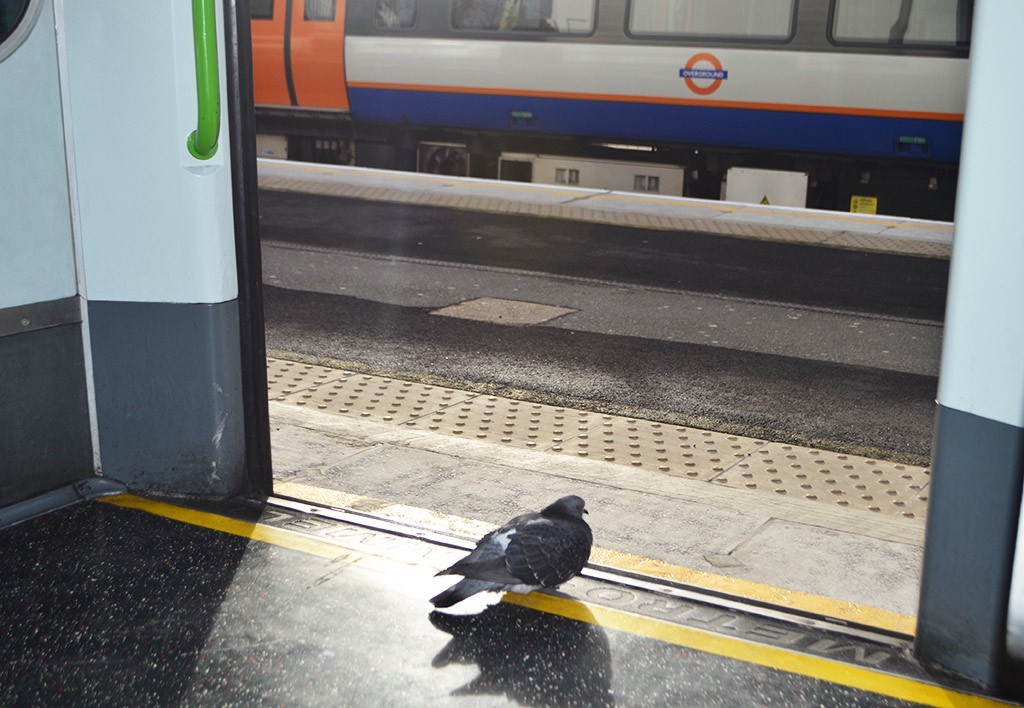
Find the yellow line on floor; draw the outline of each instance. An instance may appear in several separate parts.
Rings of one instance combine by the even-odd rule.
[[[304,534],[283,529],[236,520],[216,514],[194,510],[163,502],[156,501],[128,494],[104,497],[98,501],[121,507],[139,510],[177,521],[251,539],[257,540],[310,554],[328,558],[333,558],[339,555],[338,547]]]
[[[538,593],[523,596],[507,592],[503,601],[531,609],[736,660],[874,693],[933,706],[968,708],[1011,705],[1005,703],[851,665],[685,627],[600,606]],[[108,504],[141,511],[185,523],[329,558],[338,556],[338,546],[328,541],[285,530],[237,520],[219,515],[126,494],[99,499]]]
[[[916,627],[916,618],[898,613],[799,591],[693,569],[620,551],[596,547],[592,549],[591,562],[617,569],[693,586],[706,590],[724,593],[749,600],[764,602],[790,609],[817,614],[912,636]],[[298,483],[276,482],[275,492],[311,503],[340,508],[351,508],[397,521],[416,524],[436,531],[462,533],[473,536],[479,536],[495,527],[478,521],[386,501]]]
[[[1012,705],[995,700],[947,689],[908,678],[875,671],[819,657],[811,656],[696,629],[681,626],[604,607],[539,593],[524,595],[506,593],[503,600],[508,603],[696,650],[886,696],[932,706],[967,708]]]

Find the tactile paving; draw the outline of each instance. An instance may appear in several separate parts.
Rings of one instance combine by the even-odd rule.
[[[851,232],[844,232],[833,235],[822,242],[827,246],[839,246],[856,250],[865,251],[895,252],[910,255],[949,259],[951,255],[952,244],[947,242],[939,242],[922,239],[888,237],[884,235],[866,234]]]
[[[925,490],[929,480],[927,471],[917,467],[776,443],[767,443],[753,454],[716,478],[713,482],[727,486],[770,491],[781,495],[798,496],[810,501],[817,501],[892,515],[914,518],[923,513],[927,498]]]
[[[281,400],[320,410],[390,423],[409,422],[475,397],[479,394],[448,388],[354,373],[344,377],[283,396]]]
[[[925,518],[929,477],[928,469],[681,426],[538,403],[270,358],[268,362],[269,395],[272,399],[342,415],[396,424],[435,433],[593,460],[755,492],[799,498],[811,503],[826,504],[912,519]]]
[[[418,419],[408,421],[406,425],[437,432],[530,449],[548,450],[579,434],[582,427],[585,431],[587,412],[493,396],[481,395],[435,411]]]
[[[322,384],[350,376],[352,372],[327,367],[276,359],[268,359],[267,369],[268,387],[268,397],[273,400],[281,399],[291,394]]]
[[[552,450],[658,472],[707,481],[758,449],[764,442],[752,439],[656,422],[610,415],[590,414],[587,427],[574,439],[556,446]]]

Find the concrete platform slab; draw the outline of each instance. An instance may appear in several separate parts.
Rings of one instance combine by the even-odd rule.
[[[894,217],[765,206],[633,193],[422,174],[263,159],[259,159],[259,188],[466,209],[608,223],[652,229],[691,231],[773,241],[812,244],[858,250],[874,250],[940,258],[949,258],[953,232],[952,224]]]

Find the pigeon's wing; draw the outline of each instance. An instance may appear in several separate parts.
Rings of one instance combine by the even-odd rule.
[[[473,564],[460,564],[449,573],[461,575],[468,579],[487,581],[492,583],[509,585],[522,584],[523,580],[510,573],[504,556],[486,561]]]
[[[523,525],[528,524],[533,518],[540,518],[538,514],[526,514],[513,518],[507,523],[483,536],[471,552],[448,568],[437,573],[437,575],[455,574],[473,578],[491,580],[496,582],[519,583],[518,579],[508,573],[505,561],[506,551],[511,539]]]
[[[588,525],[582,521],[540,518],[523,524],[511,538],[505,553],[505,561],[509,572],[522,583],[549,587],[561,584],[579,573],[585,565],[589,557],[592,544],[592,533]]]

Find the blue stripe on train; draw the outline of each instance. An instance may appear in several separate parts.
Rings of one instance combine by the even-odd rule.
[[[472,129],[572,135],[581,137],[790,151],[878,158],[894,158],[899,137],[910,139],[903,143],[907,157],[921,156],[937,162],[959,162],[962,123],[957,122],[693,106],[676,106],[604,101],[352,88],[348,89],[352,113],[357,120],[400,124],[442,126]],[[922,138],[928,143],[927,155],[920,155]]]

